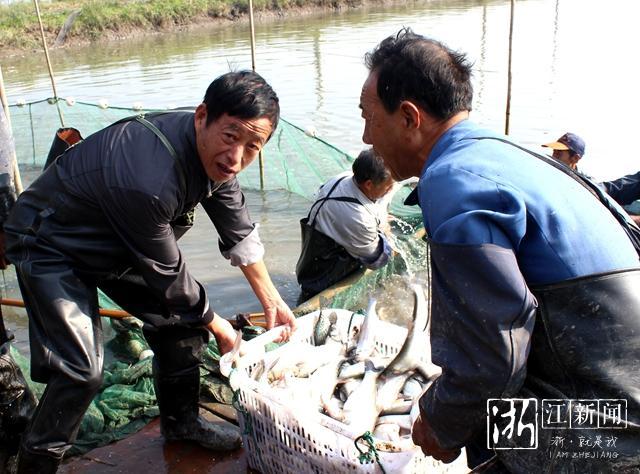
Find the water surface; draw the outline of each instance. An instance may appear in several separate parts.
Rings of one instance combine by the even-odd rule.
[[[510,1],[435,0],[409,2],[258,23],[256,27],[257,68],[280,94],[283,117],[305,129],[314,129],[319,136],[354,155],[361,149],[362,122],[358,108],[360,90],[367,73],[362,56],[381,40],[406,26],[468,53],[474,64],[474,98],[472,119],[488,127],[503,131],[505,118]],[[588,147],[581,168],[598,179],[610,179],[640,169],[639,157],[634,140],[640,97],[636,92],[638,72],[635,50],[640,41],[638,23],[640,4],[624,0],[597,2],[578,0],[523,0],[516,2],[514,32],[511,137],[541,152],[539,144],[555,139],[568,130],[584,136]],[[197,105],[211,79],[231,69],[251,68],[248,25],[240,24],[223,28],[208,27],[106,44],[51,50],[59,95],[92,103],[104,97],[111,105],[129,106],[138,100],[148,107]],[[283,192],[263,193],[252,191],[246,194],[253,218],[262,225],[261,232],[267,251],[266,260],[278,287],[289,304],[295,303],[297,288],[293,271],[299,250],[298,219],[306,213],[307,201]],[[206,283],[213,306],[224,315],[260,308],[241,274],[219,255],[215,231],[202,211],[196,228],[186,236],[182,245],[192,272]],[[37,52],[24,58],[11,58],[2,63],[7,92],[12,103],[19,99],[38,100],[52,95],[43,55]],[[9,316],[11,323],[24,328],[22,317]]]

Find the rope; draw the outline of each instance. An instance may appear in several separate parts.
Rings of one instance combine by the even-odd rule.
[[[250,416],[248,412],[242,405],[239,398],[240,390],[233,390],[232,405],[242,416],[244,421],[244,428],[243,435],[254,435],[252,427],[252,421]]]
[[[375,461],[378,465],[382,473],[387,474],[384,468],[380,462],[379,456],[373,440],[372,434],[370,431],[366,431],[364,434],[355,439],[354,444],[359,453],[360,453],[358,459],[361,464],[369,463]],[[365,453],[358,445],[358,441],[362,440],[368,445],[368,449]]]

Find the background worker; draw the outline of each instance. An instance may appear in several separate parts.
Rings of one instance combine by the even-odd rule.
[[[4,324],[2,310],[0,306],[0,473],[9,472],[13,456],[17,454],[20,438],[35,408],[37,401],[29,388],[20,368],[12,356],[10,350],[10,343],[11,337]],[[12,178],[14,168],[15,150],[9,124],[3,108],[0,106],[0,270],[7,269],[7,262],[5,258],[4,232],[2,227],[16,199],[15,187]]]
[[[262,259],[264,251],[235,175],[250,164],[271,136],[279,120],[279,101],[273,89],[257,74],[245,71],[225,74],[210,83],[202,103],[192,112],[171,112],[119,122],[88,137],[59,156],[19,198],[5,226],[8,258],[14,263],[29,318],[32,378],[47,385],[32,421],[23,438],[18,459],[18,472],[54,473],[62,457],[74,441],[84,413],[101,386],[104,356],[97,293],[98,287],[124,309],[144,321],[144,334],[154,353],[153,368],[163,436],[168,440],[190,440],[212,449],[234,449],[240,445],[240,433],[205,421],[199,414],[199,365],[210,333],[215,336],[222,353],[230,349],[236,336],[230,324],[211,309],[204,287],[191,276],[176,241],[190,225],[189,213],[201,202],[219,232],[221,253],[242,270],[264,309],[268,325],[285,324],[294,329],[296,320],[272,283]]]
[[[429,242],[432,280],[431,351],[433,361],[443,371],[420,399],[420,415],[412,429],[413,440],[426,454],[449,463],[466,447],[470,467],[487,458],[487,423],[487,401],[494,398],[577,399],[626,399],[628,428],[617,431],[616,459],[554,458],[551,438],[560,435],[578,447],[578,436],[604,439],[607,431],[594,426],[579,430],[538,429],[539,449],[496,449],[501,464],[510,472],[618,472],[638,468],[640,429],[640,370],[640,274],[638,253],[622,223],[581,184],[540,157],[505,141],[505,137],[480,128],[468,119],[473,97],[470,63],[464,54],[453,51],[440,43],[405,29],[385,39],[364,58],[370,72],[362,88],[360,105],[365,123],[362,141],[373,146],[397,181],[416,176],[420,178],[414,197],[419,201]],[[529,410],[519,420],[516,430],[535,422]],[[596,406],[591,415],[597,419],[606,415],[606,407]]]
[[[302,250],[296,268],[297,279],[302,288],[301,301],[318,293],[341,280],[348,275],[362,268],[377,269],[386,264],[392,251],[383,230],[387,222],[386,202],[382,199],[392,188],[393,181],[381,158],[369,149],[361,152],[352,165],[352,171],[344,172],[332,178],[321,186],[307,217],[301,220],[302,232]]]
[[[541,145],[553,149],[552,157],[578,173],[577,164],[584,155],[586,146],[584,139],[573,133],[567,132],[556,141]],[[640,172],[627,175],[615,180],[597,183],[600,187],[603,190],[621,206],[628,206],[640,198]],[[640,224],[640,216],[628,208],[628,212],[631,218],[636,224]],[[591,178],[581,173],[582,177]]]
[[[577,164],[584,155],[586,146],[584,140],[576,134],[569,132],[567,132],[554,142],[544,144],[541,146],[553,149],[552,157],[564,164],[572,170],[577,171]]]

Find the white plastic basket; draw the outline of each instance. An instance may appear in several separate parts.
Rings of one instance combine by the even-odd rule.
[[[239,382],[240,426],[243,433],[243,440],[250,468],[266,473],[318,473],[329,474],[362,472],[373,473],[382,471],[375,460],[362,465],[359,460],[360,453],[354,443],[355,438],[346,425],[320,413],[296,413],[263,384],[259,384],[249,377],[264,355],[264,345],[273,339],[274,334],[270,331],[246,343],[245,355],[237,362],[240,372]],[[387,473],[451,473],[468,472],[464,455],[460,456],[453,464],[444,464],[424,455],[410,440],[394,443],[374,439],[380,464]],[[390,356],[401,350],[407,332],[404,328],[382,321],[376,337],[376,346],[381,355]],[[291,339],[313,343],[313,330],[320,311],[316,311],[298,319],[298,328]],[[341,334],[346,334],[353,312],[340,309],[325,311],[335,311],[338,317],[338,328]],[[360,449],[365,452],[369,449],[363,442],[359,442]]]

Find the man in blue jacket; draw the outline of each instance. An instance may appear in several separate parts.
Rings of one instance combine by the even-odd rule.
[[[396,180],[419,176],[415,198],[420,204],[431,253],[432,291],[431,356],[443,373],[420,399],[420,416],[413,426],[413,438],[426,454],[450,463],[465,446],[471,466],[486,458],[481,449],[502,441],[509,447],[514,438],[501,439],[508,427],[487,437],[487,408],[490,399],[562,400],[567,408],[574,400],[613,399],[626,401],[626,428],[610,431],[595,423],[583,430],[543,429],[536,431],[537,449],[495,449],[501,468],[513,472],[619,472],[640,467],[640,274],[638,253],[627,234],[623,211],[616,207],[609,211],[582,183],[545,160],[468,120],[472,102],[471,67],[465,56],[437,42],[404,29],[383,41],[364,58],[370,73],[362,88],[360,105],[365,123],[363,140],[380,154]],[[557,436],[579,445],[579,436],[603,439],[608,433],[617,437],[615,459],[575,459],[558,456]],[[517,427],[531,427],[541,413],[521,409]],[[606,406],[594,405],[585,410],[592,421],[607,418]]]

